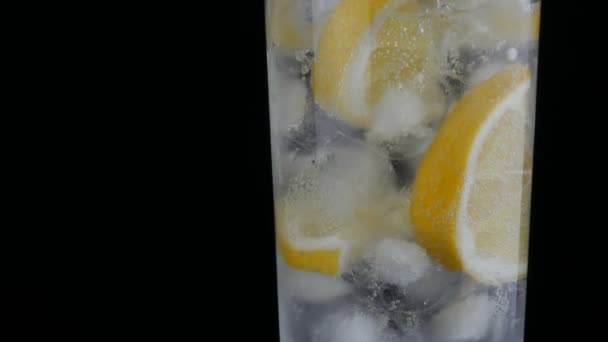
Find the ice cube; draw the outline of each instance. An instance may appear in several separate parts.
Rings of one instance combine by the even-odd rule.
[[[405,287],[411,283],[421,278],[429,269],[431,265],[431,260],[423,249],[415,243],[404,240],[387,238],[379,241],[373,246],[367,257],[371,265],[373,271],[377,276],[380,281],[397,285],[401,287]]]
[[[289,129],[291,129],[301,123],[308,108],[308,89],[303,81],[288,74],[280,70],[278,64],[281,57],[273,52],[268,52],[268,59],[269,104],[272,134],[283,134]]]
[[[373,317],[355,308],[350,308],[334,314],[326,318],[323,323],[313,333],[313,342],[382,342],[382,332],[384,323],[381,319]]]
[[[500,48],[506,44],[510,45],[521,44],[534,39],[534,22],[532,14],[534,6],[530,6],[529,1],[511,0],[477,0],[473,1],[451,0],[443,1],[444,14],[450,18],[449,30],[444,35],[441,46],[444,51],[464,47],[479,51],[491,51]]]
[[[411,86],[402,86],[387,89],[373,111],[372,122],[366,137],[368,141],[387,150],[392,155],[401,158],[410,158],[422,154],[431,142],[435,132],[437,123],[445,110],[443,103],[445,99],[438,83],[436,84],[425,75],[421,74],[413,78]]]
[[[318,149],[311,153],[287,152],[283,155],[281,160],[282,172],[289,180],[299,175],[304,175],[315,178],[315,177],[319,177],[319,173],[323,165],[329,160],[331,153],[328,149]]]
[[[492,320],[495,304],[486,293],[477,295],[472,295],[459,300],[449,305],[434,316],[429,325],[429,333],[436,341],[461,341],[478,340],[487,336],[490,324]]]
[[[411,133],[415,129],[422,123],[427,115],[428,111],[421,97],[412,91],[404,89],[388,88],[385,93],[375,108],[372,122],[369,134],[370,138],[387,140]]]
[[[302,81],[294,79],[287,79],[283,85],[283,95],[285,103],[286,111],[285,125],[288,127],[294,126],[301,122],[302,118],[306,112],[307,100],[307,89],[305,85]]]
[[[393,209],[388,211],[386,215],[386,221],[389,226],[394,228],[393,232],[397,234],[392,236],[396,236],[401,239],[405,239],[409,241],[414,241],[415,237],[413,223],[412,225],[410,214],[411,190],[404,186],[399,192],[393,193],[394,201],[394,205]]]
[[[454,298],[458,295],[459,287],[463,280],[463,276],[457,272],[452,272],[435,263],[433,263],[429,270],[419,279],[408,285],[405,289],[405,293],[409,306],[420,313],[422,319],[427,319]]]
[[[278,285],[283,296],[288,297],[292,297],[298,300],[314,303],[326,302],[349,294],[352,290],[349,284],[339,278],[325,275],[318,273],[301,271],[293,269],[286,264],[278,252],[277,263]]]
[[[379,151],[360,142],[352,142],[351,146],[338,146],[333,151],[332,163],[324,173],[326,185],[330,187],[345,187],[341,190],[351,190],[362,196],[371,192],[378,193],[374,188],[381,186],[393,185],[394,178],[392,167],[387,157]],[[380,191],[385,191],[383,187]]]
[[[290,314],[288,305],[291,303],[284,292],[284,287],[278,285],[278,314],[279,332],[281,341],[292,342],[294,341],[291,335],[290,322]]]
[[[512,62],[516,60],[518,56],[518,50],[515,48],[512,47],[508,49],[506,53],[507,59],[508,60]]]
[[[509,341],[507,342],[523,341],[525,305],[526,280],[523,280],[516,283],[508,283],[491,291],[491,298],[496,304],[493,321],[491,327],[490,342],[498,342]]]
[[[337,225],[353,223],[359,225],[368,223],[361,220],[362,212],[370,212],[377,213],[375,209],[378,208],[379,199],[384,197],[394,186],[395,182],[394,173],[388,159],[378,151],[363,145],[352,145],[332,148],[332,153],[328,161],[318,173],[316,194],[315,198],[328,213]],[[353,231],[353,234],[370,232],[369,227],[361,227],[362,230]],[[369,219],[381,218],[377,214]]]
[[[277,136],[279,128],[279,114],[281,110],[281,106],[279,88],[278,86],[281,82],[281,75],[276,63],[277,58],[275,53],[271,52],[267,52],[268,80],[269,104],[271,131],[272,136]]]
[[[282,76],[278,84],[270,86],[280,88],[276,91],[278,95],[277,113],[273,113],[272,115],[278,115],[278,119],[280,123],[280,127],[284,130],[290,129],[301,123],[307,110],[307,89],[305,85],[302,81],[285,76]]]

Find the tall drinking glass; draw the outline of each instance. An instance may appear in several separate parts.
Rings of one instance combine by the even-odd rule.
[[[267,51],[276,232],[280,334],[282,342],[423,341],[522,341],[528,255],[528,241],[540,1],[528,0],[266,0]]]

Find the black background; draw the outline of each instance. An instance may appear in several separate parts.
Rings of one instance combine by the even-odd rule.
[[[5,155],[6,185],[3,228],[1,309],[10,317],[0,335],[13,330],[24,339],[33,335],[68,339],[125,338],[183,334],[207,337],[217,334],[225,340],[277,340],[274,255],[263,1],[240,1],[192,8],[149,3],[131,7],[118,6],[26,8],[18,12],[22,36],[14,36],[15,48],[9,50],[16,64],[9,64],[12,76],[6,95]],[[604,148],[605,78],[599,73],[605,64],[598,47],[603,28],[586,6],[544,1],[542,12],[533,195],[533,205],[526,341],[593,340],[602,327],[602,316],[594,311],[602,307],[604,258]]]

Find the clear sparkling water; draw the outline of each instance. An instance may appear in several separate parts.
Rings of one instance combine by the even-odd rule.
[[[292,7],[298,10],[297,16],[313,27],[304,38],[314,43],[301,49],[282,46],[282,42],[272,40],[267,46],[274,187],[276,203],[297,199],[305,201],[307,210],[316,215],[329,231],[348,225],[357,227],[358,232],[371,232],[358,252],[359,257],[335,276],[291,268],[277,250],[279,312],[281,341],[288,342],[391,342],[405,341],[436,342],[461,341],[508,342],[523,341],[526,279],[498,285],[481,284],[464,272],[450,271],[433,259],[417,241],[406,215],[410,192],[420,163],[447,114],[463,95],[509,63],[523,63],[531,69],[534,88],[538,41],[513,40],[517,33],[503,33],[494,27],[494,12],[486,9],[488,3],[503,1],[507,10],[521,6],[527,10],[539,5],[538,1],[510,0],[419,0],[422,10],[416,15],[430,17],[433,42],[427,59],[432,67],[425,68],[412,82],[421,86],[430,82],[440,90],[431,97],[426,96],[422,87],[400,86],[389,88],[371,109],[372,119],[367,127],[357,127],[318,104],[312,90],[312,79],[315,57],[315,45],[332,10],[341,0],[279,0],[286,12]],[[369,212],[383,219],[381,226],[369,222],[378,222],[360,215]],[[397,202],[386,204],[382,201],[389,196],[400,198]]]

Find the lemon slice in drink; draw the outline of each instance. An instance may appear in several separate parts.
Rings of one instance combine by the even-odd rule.
[[[291,267],[298,270],[314,272],[335,276],[346,270],[363,255],[366,247],[372,242],[383,237],[405,237],[409,228],[401,215],[405,207],[402,194],[398,192],[394,182],[394,174],[388,160],[377,151],[370,148],[339,147],[329,160],[317,170],[303,172],[292,180],[286,195],[278,200],[275,206],[275,217],[278,249],[286,263]]]
[[[340,270],[344,268],[344,256],[348,244],[337,236],[338,227],[332,224],[332,221],[315,200],[302,198],[297,200],[278,204],[275,209],[276,227],[278,248],[283,258],[288,265],[295,269],[322,273],[330,275],[338,275]]]
[[[372,108],[380,99],[388,87],[395,86],[421,72],[426,66],[432,39],[432,18],[421,14],[421,7],[417,0],[340,0],[328,17],[319,36],[312,73],[312,86],[315,99],[321,107],[338,115],[338,117],[354,126],[366,128],[370,125]]]
[[[530,183],[531,153],[527,143],[527,97],[530,86],[530,74],[527,67],[515,64],[506,67],[475,87],[460,100],[446,118],[421,162],[414,184],[410,212],[417,240],[435,259],[449,269],[463,271],[482,283],[498,284],[524,277],[526,273],[527,257],[527,236]]]
[[[339,217],[316,198],[304,197],[280,203],[275,208],[278,248],[285,262],[294,269],[336,276],[349,269],[352,264],[362,257],[366,247],[381,237],[405,238],[410,228],[399,215],[404,209],[397,192],[389,192],[384,198],[380,198],[368,206],[359,206],[354,209],[353,216],[345,220]]]

